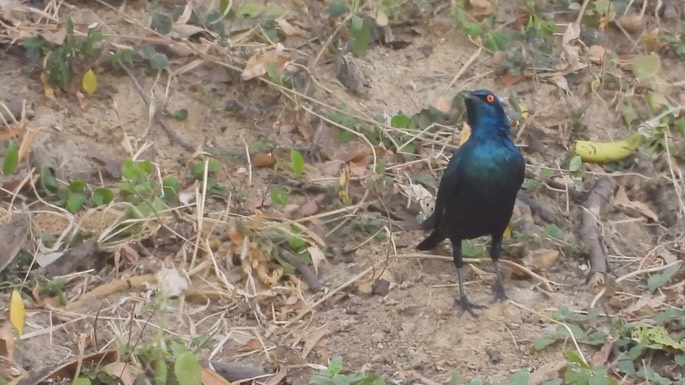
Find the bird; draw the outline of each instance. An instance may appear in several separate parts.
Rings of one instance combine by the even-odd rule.
[[[509,121],[499,98],[486,88],[463,93],[467,117],[467,122],[471,129],[470,137],[453,154],[440,181],[434,210],[422,225],[423,230],[433,230],[424,240],[417,245],[418,250],[425,251],[435,249],[445,238],[450,240],[453,250],[453,260],[456,267],[460,294],[454,301],[459,303],[462,315],[467,312],[477,319],[474,309],[484,307],[470,302],[463,288],[462,270],[464,265],[462,250],[462,240],[490,235],[491,239],[489,255],[493,262],[496,275],[496,282],[493,290],[496,300],[505,301],[507,297],[498,263],[500,257],[504,232],[512,216],[517,194],[524,181],[525,161],[522,154],[511,138]]]

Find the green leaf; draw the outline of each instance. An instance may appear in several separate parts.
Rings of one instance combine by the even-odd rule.
[[[168,381],[168,370],[166,362],[163,358],[159,358],[155,360],[155,370],[154,377],[153,382],[154,380],[154,385],[166,385]]]
[[[363,27],[364,21],[361,17],[355,15],[351,18],[350,23],[350,31],[356,32],[360,32],[361,31]]]
[[[150,64],[153,69],[160,70],[165,69],[169,67],[169,62],[167,57],[164,53],[155,52],[149,56],[148,60]]]
[[[83,179],[77,178],[72,181],[69,186],[69,191],[73,193],[78,193],[83,192],[86,190],[87,184]]]
[[[173,115],[177,120],[184,121],[187,119],[188,115],[188,110],[184,108],[183,109],[179,109],[175,111]]]
[[[89,378],[85,377],[78,377],[80,378],[76,378],[72,383],[72,385],[91,385],[91,381]]]
[[[485,43],[485,47],[493,51],[503,51],[507,49],[511,45],[514,40],[511,34],[505,32],[499,31],[493,31],[488,34]]]
[[[159,33],[165,35],[171,32],[172,26],[172,22],[171,18],[167,15],[159,13],[153,13],[151,17],[151,21],[150,28]]]
[[[292,150],[291,153],[291,159],[293,172],[297,175],[301,175],[304,171],[304,164],[305,164],[303,156],[300,152],[296,150]]]
[[[40,180],[42,188],[48,193],[53,194],[57,193],[59,189],[59,186],[57,181],[54,177],[51,170],[49,166],[42,166],[40,173]]]
[[[5,155],[3,165],[3,174],[6,176],[13,174],[16,170],[18,165],[19,158],[18,153],[18,148],[16,142],[13,140],[9,142]]]
[[[188,351],[180,354],[177,358],[174,367],[174,373],[178,381],[179,385],[202,385],[201,376],[202,367],[196,357],[193,353]]]
[[[644,81],[649,79],[655,76],[659,73],[661,66],[660,56],[657,53],[653,52],[650,55],[644,56],[634,61],[631,65],[631,69],[633,73],[638,81]]]
[[[545,335],[543,336],[537,336],[534,341],[534,349],[538,351],[542,350],[551,345],[557,342],[558,340],[555,336],[551,335]]]
[[[679,260],[678,262],[664,269],[661,273],[650,276],[647,282],[648,289],[653,293],[659,288],[667,284],[680,269],[682,264]]]
[[[589,368],[588,364],[583,361],[582,357],[577,354],[577,353],[573,351],[568,350],[563,352],[568,362],[575,363],[579,365],[584,368]]]
[[[330,360],[328,368],[330,373],[332,377],[339,374],[342,370],[343,366],[343,362],[342,357],[338,356],[335,356]]]
[[[239,12],[240,15],[246,17],[253,17],[259,13],[263,11],[263,7],[255,3],[249,2],[244,5]]]
[[[573,173],[577,172],[581,170],[583,164],[582,159],[579,155],[575,155],[570,159],[569,164],[569,171]]]
[[[508,380],[506,385],[527,385],[528,383],[529,377],[529,373],[527,369],[521,369],[513,374]]]
[[[85,205],[86,199],[85,194],[81,193],[70,193],[67,199],[66,207],[69,212],[73,214],[79,211]]]
[[[114,194],[112,190],[107,188],[97,188],[93,193],[93,198],[92,196],[93,203],[97,206],[105,205],[110,203],[113,200]]]
[[[414,128],[414,124],[410,117],[407,116],[403,113],[397,113],[399,114],[393,116],[390,123],[391,127],[398,128]]]
[[[279,206],[286,206],[289,200],[289,196],[288,192],[284,189],[280,187],[276,187],[271,190],[270,195],[271,199],[273,203]]]
[[[371,25],[367,20],[363,20],[362,27],[358,30],[354,30],[351,23],[350,33],[354,38],[354,43],[351,50],[357,57],[364,57],[370,41],[371,29]]]
[[[176,177],[170,176],[163,179],[163,193],[165,197],[178,197],[182,187],[181,183]]]
[[[333,1],[326,10],[325,12],[329,14],[332,17],[338,17],[342,16],[348,12],[349,8],[346,1],[342,0],[333,0]]]

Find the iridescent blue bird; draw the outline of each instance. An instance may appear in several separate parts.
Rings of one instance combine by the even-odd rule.
[[[445,239],[449,239],[453,247],[453,259],[456,267],[460,293],[459,300],[462,314],[467,311],[476,318],[473,308],[483,308],[470,302],[464,290],[462,277],[463,259],[461,244],[463,240],[487,235],[491,236],[490,256],[493,261],[497,279],[493,290],[496,299],[503,300],[507,298],[498,264],[498,260],[501,253],[503,234],[511,218],[517,194],[524,180],[525,166],[524,158],[510,136],[508,118],[499,100],[490,90],[477,90],[464,94],[468,123],[471,128],[471,134],[468,140],[456,150],[445,170],[439,185],[434,212],[430,216],[423,224],[423,228],[433,232],[416,247],[420,250],[432,250]]]

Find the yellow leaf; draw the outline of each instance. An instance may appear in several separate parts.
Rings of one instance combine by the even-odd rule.
[[[339,182],[340,187],[339,191],[339,195],[341,199],[345,205],[350,205],[349,191],[348,193],[350,178],[350,173],[349,169],[346,165],[341,171]]]
[[[511,221],[509,221],[509,222],[503,233],[504,238],[511,238],[512,234],[512,228],[513,226]]]
[[[463,128],[461,134],[459,145],[459,147],[465,143],[467,141],[470,136],[471,130],[469,125],[465,122],[463,124]]]
[[[22,334],[25,321],[25,309],[23,301],[19,292],[13,289],[10,300],[9,313],[9,317],[12,324],[15,328],[20,336]]]
[[[44,95],[48,98],[54,101],[56,100],[54,92],[54,90],[50,84],[50,82],[47,74],[45,73],[41,73],[40,77],[44,87]]]
[[[82,87],[85,92],[91,97],[95,92],[97,90],[98,84],[97,76],[95,74],[90,68],[82,77]]]

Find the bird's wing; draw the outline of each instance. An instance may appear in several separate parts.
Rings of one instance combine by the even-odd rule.
[[[461,157],[462,153],[461,148],[455,152],[447,166],[439,184],[434,213],[434,226],[437,227],[439,223],[444,210],[449,200],[456,195],[460,184],[461,174],[460,169]]]

